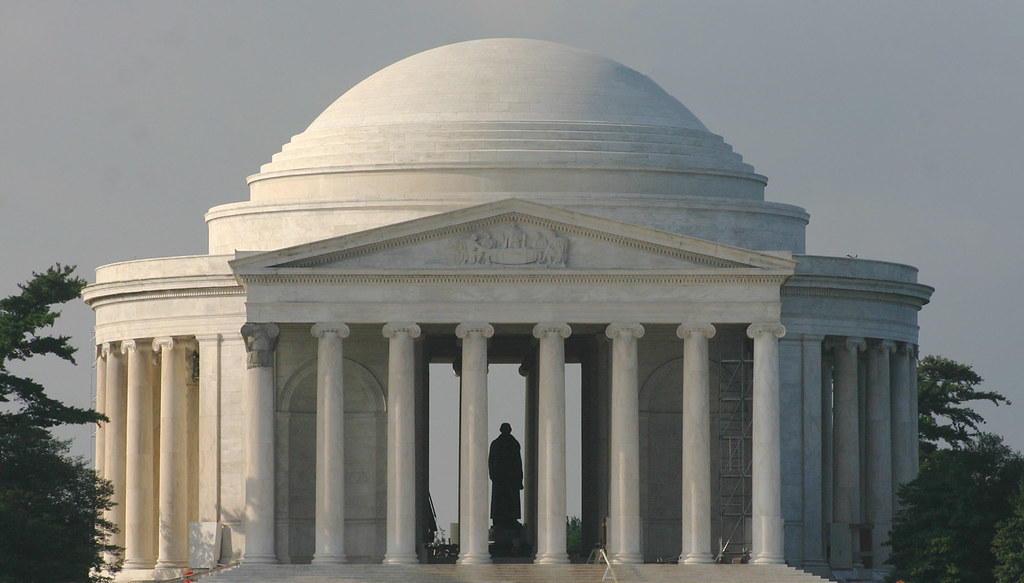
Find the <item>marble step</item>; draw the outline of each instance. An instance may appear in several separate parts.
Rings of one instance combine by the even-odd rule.
[[[207,580],[211,583],[280,583],[284,582],[309,583],[566,583],[601,582],[606,575],[604,565],[542,565],[502,564],[471,566],[437,565],[399,566],[364,565],[269,565],[246,564],[199,576],[199,580]],[[823,583],[825,579],[784,566],[740,565],[616,565],[605,580],[622,582],[679,583]]]

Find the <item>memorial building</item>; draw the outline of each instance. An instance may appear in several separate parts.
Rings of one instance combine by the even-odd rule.
[[[522,518],[532,563],[566,564],[566,365],[580,365],[581,421],[583,547],[603,545],[613,564],[674,560],[684,564],[749,561],[748,568],[781,563],[820,575],[868,575],[884,566],[897,486],[917,474],[916,352],[919,311],[932,294],[911,266],[856,258],[817,256],[805,248],[806,210],[764,198],[767,181],[685,107],[645,75],[607,58],[558,44],[517,38],[460,42],[414,55],[372,75],[345,93],[249,178],[250,198],[208,210],[209,253],[103,265],[83,295],[96,314],[97,408],[111,419],[96,432],[96,466],[115,486],[110,517],[119,527],[127,580],[163,579],[190,566],[190,542],[213,531],[220,563],[417,564],[430,561],[431,526],[428,483],[430,468],[429,364],[450,363],[460,378],[458,565],[491,563],[487,449],[498,428],[487,426],[488,363],[519,364],[526,410],[526,427],[516,427],[524,465]]]

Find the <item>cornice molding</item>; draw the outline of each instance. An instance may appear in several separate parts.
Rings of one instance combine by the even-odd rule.
[[[875,301],[882,301],[912,305],[920,308],[928,303],[935,288],[922,284],[902,281],[826,275],[794,274],[785,284],[782,289],[782,296],[869,299]]]
[[[381,285],[409,284],[414,285],[451,285],[455,284],[476,285],[558,284],[603,285],[781,285],[789,275],[783,274],[688,274],[600,273],[588,274],[544,271],[536,273],[477,273],[455,272],[443,274],[350,273],[254,274],[240,275],[240,279],[247,285],[334,285],[338,284]]]
[[[94,308],[105,305],[115,303],[185,298],[245,296],[245,289],[239,285],[234,287],[200,288],[163,290],[112,293],[108,295],[95,295],[86,299],[86,303]]]

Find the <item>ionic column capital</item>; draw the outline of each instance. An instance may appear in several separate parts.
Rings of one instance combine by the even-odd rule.
[[[872,341],[869,346],[869,350],[881,352],[886,355],[896,352],[896,342],[889,340]]]
[[[860,352],[866,350],[867,344],[865,339],[861,337],[841,337],[837,338],[830,338],[826,340],[825,345],[826,349],[833,350],[838,349],[843,350],[856,351]]]
[[[912,343],[908,342],[899,343],[897,348],[898,352],[907,354],[908,358],[913,358],[917,356],[917,346]]]
[[[534,337],[539,339],[550,334],[556,334],[564,339],[568,338],[572,332],[571,328],[568,324],[560,322],[547,322],[543,323],[539,323],[534,326],[532,333]]]
[[[690,337],[699,334],[708,339],[715,337],[716,329],[711,323],[683,323],[678,326],[676,330],[676,336],[684,340]]]
[[[389,322],[382,328],[382,335],[387,338],[392,338],[399,334],[404,334],[413,339],[418,338],[421,334],[421,329],[416,323],[408,322]]]
[[[240,332],[245,342],[246,350],[248,354],[247,363],[247,369],[272,367],[273,361],[273,355],[280,332],[280,328],[274,323],[246,323],[241,328]]]
[[[473,334],[477,334],[481,335],[485,338],[491,338],[494,333],[494,329],[491,324],[482,322],[465,322],[459,324],[456,328],[456,336],[460,339],[464,339]]]
[[[121,341],[120,352],[123,354],[134,353],[139,347],[137,341],[133,339],[129,340]]]
[[[764,335],[770,335],[777,339],[782,338],[786,333],[786,329],[780,322],[767,322],[765,323],[753,323],[747,327],[746,333],[749,338],[754,339]]]
[[[350,334],[350,329],[347,324],[340,322],[331,322],[329,323],[319,323],[311,327],[311,336],[318,338],[322,338],[326,335],[330,334],[334,334],[342,339],[347,338]]]
[[[195,349],[199,346],[192,337],[176,337],[168,336],[166,337],[157,337],[153,339],[152,346],[154,352],[170,351],[176,348],[180,348],[186,350]]]
[[[119,350],[118,342],[108,342],[102,343],[99,347],[99,356],[103,358],[108,358],[112,354]]]
[[[639,323],[625,323],[617,322],[609,324],[605,331],[605,335],[610,339],[614,339],[621,336],[628,335],[636,339],[642,338],[645,332],[644,327]]]

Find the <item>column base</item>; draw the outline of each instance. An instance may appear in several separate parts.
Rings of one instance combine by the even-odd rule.
[[[464,555],[460,554],[456,562],[457,565],[476,565],[491,564],[492,562],[489,553],[475,553]]]
[[[543,564],[547,565],[554,564],[566,564],[570,563],[567,553],[545,553],[536,557],[535,564]]]
[[[159,581],[165,581],[180,578],[183,576],[187,567],[173,567],[175,568],[163,567],[157,565],[149,574],[148,580]]]
[[[315,554],[310,564],[347,564],[347,559],[346,555],[338,554]]]
[[[621,553],[609,556],[609,561],[614,564],[641,564],[643,561],[642,555],[638,553]]]
[[[414,565],[419,564],[419,560],[417,556],[413,554],[403,554],[401,555],[386,555],[382,563],[385,565]]]
[[[680,564],[712,564],[715,562],[713,556],[709,553],[689,553],[689,554],[680,556],[679,561]]]
[[[127,566],[113,576],[113,580],[118,582],[123,581],[137,582],[162,580],[164,577],[157,577],[152,566],[146,567],[127,567]]]
[[[137,560],[127,561],[123,564],[121,572],[130,571],[149,571],[155,568],[156,561],[154,558],[149,560]]]
[[[769,554],[764,553],[752,559],[749,563],[762,565],[771,564],[783,564],[785,563],[783,555]]]
[[[189,561],[186,557],[185,559],[178,559],[158,560],[153,569],[156,570],[161,570],[165,569],[170,570],[179,569],[183,570],[189,568]]]
[[[241,563],[262,564],[274,564],[278,563],[277,555],[245,555],[242,559]]]

